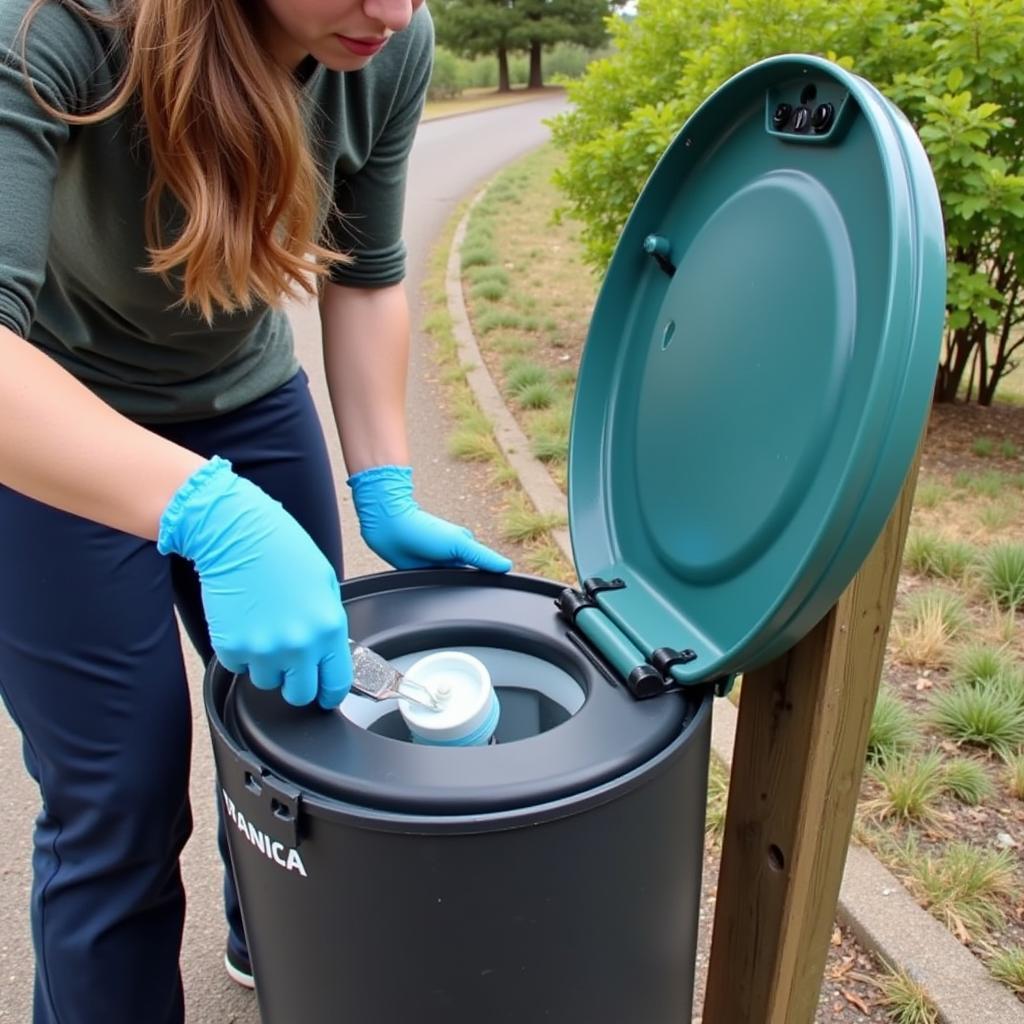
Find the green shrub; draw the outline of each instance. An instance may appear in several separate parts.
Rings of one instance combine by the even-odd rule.
[[[461,79],[459,59],[450,51],[440,46],[435,48],[433,66],[427,94],[429,100],[439,100],[448,99],[458,96],[463,88]]]
[[[556,45],[544,56],[544,66],[545,76],[552,82],[567,79],[577,79],[581,77],[589,64],[600,56],[607,55],[576,44],[563,42]]]
[[[1019,0],[908,0],[896,6],[882,0],[837,4],[829,0],[688,0],[638,0],[634,20],[611,19],[614,55],[592,63],[582,79],[568,87],[573,109],[555,119],[552,136],[567,158],[558,178],[572,214],[583,223],[582,239],[588,261],[603,271],[637,196],[661,154],[699,104],[732,75],[756,61],[778,53],[808,52],[836,58],[873,82],[904,110],[926,147],[942,199],[947,239],[949,316],[937,388],[940,400],[955,400],[969,367],[978,402],[991,403],[998,380],[1012,367],[1013,326],[1021,317],[1024,295],[1017,261],[1024,245],[1024,177],[1019,173],[1023,119],[1017,113],[1024,88],[1024,17]],[[979,347],[988,344],[985,361],[975,359]]]

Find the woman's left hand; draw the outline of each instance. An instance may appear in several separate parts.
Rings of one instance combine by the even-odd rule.
[[[471,566],[495,573],[509,572],[512,565],[510,560],[475,540],[471,531],[424,512],[413,499],[412,468],[397,466],[378,466],[356,473],[349,481],[363,539],[374,552],[397,569],[445,566]]]

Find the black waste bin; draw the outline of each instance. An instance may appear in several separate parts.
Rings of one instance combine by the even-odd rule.
[[[206,679],[206,695],[225,816],[264,1024],[443,1024],[559,1022],[677,1024],[690,1013],[701,871],[711,695],[699,688],[638,702],[613,672],[577,641],[554,603],[562,588],[540,579],[452,570],[391,573],[348,582],[345,593],[352,634],[401,666],[432,649],[465,649],[487,664],[503,708],[494,746],[441,748],[413,744],[395,705],[349,696],[342,713],[290,708],[274,693],[263,692],[214,663]]]

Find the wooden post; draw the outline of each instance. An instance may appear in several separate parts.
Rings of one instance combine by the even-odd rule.
[[[868,732],[875,703],[918,468],[916,457],[899,499],[881,535],[855,579],[823,621],[786,655],[744,677],[732,769],[703,1024],[811,1024],[815,1014],[863,769]]]

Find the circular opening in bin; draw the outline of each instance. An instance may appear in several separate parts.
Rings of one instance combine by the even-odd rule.
[[[457,649],[478,659],[488,668],[501,708],[501,715],[493,742],[505,744],[532,737],[551,730],[569,720],[583,706],[586,694],[580,683],[564,669],[543,658],[521,651],[479,646],[466,646]],[[397,699],[378,703],[354,693],[343,702],[340,710],[350,721],[377,735],[404,742],[412,742],[413,738],[398,708]],[[403,673],[415,662],[427,655],[452,648],[440,647],[410,652],[388,660]]]

